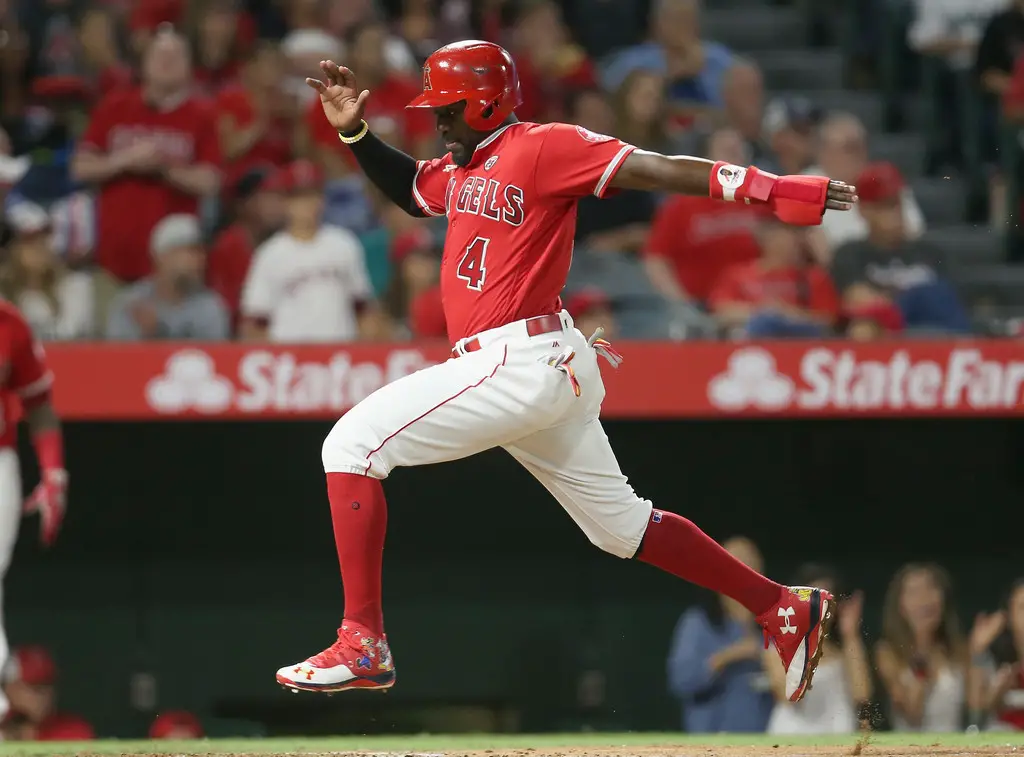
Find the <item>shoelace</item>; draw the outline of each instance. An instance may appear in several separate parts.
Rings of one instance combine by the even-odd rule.
[[[355,653],[356,658],[365,655],[364,648],[358,638],[362,635],[357,631],[351,631],[343,625],[338,630],[338,639],[326,649],[309,659],[310,664],[319,668],[332,667],[338,660],[347,661],[350,653]]]

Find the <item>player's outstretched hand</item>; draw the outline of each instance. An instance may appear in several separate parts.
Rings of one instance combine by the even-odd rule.
[[[851,209],[858,200],[856,191],[856,187],[852,186],[840,181],[832,180],[829,184],[827,195],[826,209],[830,209],[846,211]]]
[[[370,94],[368,90],[359,90],[355,76],[352,71],[329,60],[320,61],[320,68],[325,80],[310,78],[306,79],[306,84],[318,92],[325,115],[333,127],[340,132],[352,132],[357,130],[363,117],[366,102]]]
[[[25,514],[38,513],[40,520],[40,534],[42,544],[47,547],[51,546],[56,539],[62,523],[66,507],[67,473],[62,470],[52,470],[44,472],[42,480],[24,504],[23,509]]]

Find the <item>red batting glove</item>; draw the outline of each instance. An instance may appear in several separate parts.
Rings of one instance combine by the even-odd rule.
[[[44,472],[41,481],[24,504],[23,509],[25,514],[39,513],[40,519],[40,531],[42,544],[47,547],[52,546],[60,529],[66,508],[67,472],[62,470],[53,469]]]
[[[40,517],[41,543],[48,548],[53,544],[60,529],[66,508],[66,493],[68,482],[68,475],[64,467],[62,436],[57,428],[36,433],[33,440],[42,473],[41,481],[23,506],[23,512],[27,514],[38,513]]]
[[[778,176],[752,166],[744,168],[720,161],[714,164],[710,177],[709,190],[712,198],[733,202],[738,202],[767,204],[781,221],[794,225],[807,226],[820,225],[826,206],[828,189],[830,180],[826,177],[796,175]]]

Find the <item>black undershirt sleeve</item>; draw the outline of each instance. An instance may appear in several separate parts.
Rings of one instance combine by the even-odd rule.
[[[420,217],[426,216],[413,199],[413,184],[417,170],[417,161],[407,154],[389,145],[375,135],[369,130],[363,138],[349,146],[361,168],[377,188],[390,200],[410,215]],[[354,136],[355,132],[343,136]]]

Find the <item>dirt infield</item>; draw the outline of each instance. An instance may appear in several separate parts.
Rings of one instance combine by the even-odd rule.
[[[690,744],[676,747],[665,745],[656,747],[584,748],[508,749],[471,751],[370,753],[372,752],[295,752],[272,755],[265,753],[221,753],[218,757],[354,757],[858,757],[916,757],[921,755],[955,757],[981,755],[988,757],[1024,757],[1024,748],[1017,746],[952,746],[936,744],[932,746],[897,746],[885,744],[875,745],[868,743],[851,746],[770,745],[730,746],[702,746]],[[132,757],[200,757],[200,754],[155,752],[150,754],[130,753]],[[95,757],[87,753],[80,753],[80,757]]]

